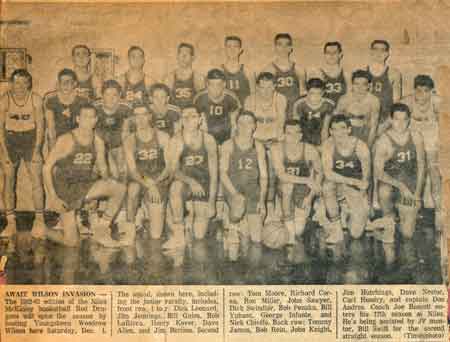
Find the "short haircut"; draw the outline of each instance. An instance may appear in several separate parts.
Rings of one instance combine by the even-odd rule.
[[[352,84],[356,78],[366,78],[370,84],[371,80],[372,82],[372,77],[368,71],[366,70],[358,69],[352,73]]]
[[[259,73],[256,79],[256,83],[258,84],[262,81],[269,81],[273,83],[275,83],[275,78],[274,74],[273,74],[269,72],[262,72],[260,73]]]
[[[77,49],[84,49],[88,51],[88,55],[90,56],[91,55],[91,51],[87,45],[79,44],[77,45],[75,45],[72,49],[72,56],[74,56]]]
[[[93,110],[97,116],[97,110],[93,104],[87,103],[81,105],[78,114],[79,112],[78,116],[80,116],[83,110]]]
[[[427,87],[430,89],[434,89],[434,82],[432,78],[428,75],[417,75],[414,79],[414,88],[421,87]]]
[[[114,80],[110,79],[112,80],[107,80],[103,83],[102,88],[102,95],[108,89],[113,88],[117,90],[119,94],[122,94],[122,88],[120,84],[115,80]]]
[[[336,114],[331,117],[330,123],[329,127],[332,128],[333,125],[342,122],[346,123],[347,127],[352,127],[350,119],[346,115],[342,114]]]
[[[144,114],[148,114],[150,113],[149,109],[146,105],[142,104],[137,104],[133,109],[133,114],[139,114],[137,115]],[[143,112],[144,110],[145,112],[145,113]]]
[[[181,113],[182,113],[189,109],[194,109],[196,113],[197,112],[200,116],[200,112],[199,114],[198,111],[195,105],[191,104],[188,105],[181,109]]]
[[[408,118],[412,117],[411,116],[411,112],[409,106],[403,103],[395,103],[391,106],[390,117],[393,118],[395,112],[403,112],[407,114]]]
[[[227,45],[225,44],[229,41],[237,41],[239,44],[241,48],[242,46],[242,41],[240,37],[236,36],[226,36],[225,39],[224,44]]]
[[[287,39],[289,41],[289,45],[291,45],[293,44],[293,40],[291,35],[288,33],[277,33],[274,39],[274,44],[276,44],[278,40],[283,39]]]
[[[384,45],[386,49],[386,51],[389,51],[390,49],[390,44],[385,40],[373,40],[370,46],[371,49],[373,49],[375,45],[380,44]]]
[[[236,118],[236,123],[241,119],[239,118],[243,117],[247,116],[252,118],[255,124],[257,121],[257,119],[255,115],[252,111],[244,110],[240,112]]]
[[[339,52],[342,52],[342,46],[340,42],[336,41],[329,41],[331,42],[326,42],[324,46],[323,51],[325,53],[328,47],[332,47],[335,46],[337,47]]]
[[[302,127],[301,126],[300,121],[295,119],[287,119],[284,124],[284,129],[285,131],[288,126]]]
[[[167,95],[170,95],[170,91],[169,87],[165,84],[161,83],[153,83],[155,84],[151,85],[149,92],[150,96],[154,96],[153,95],[157,90],[161,90],[165,91]]]
[[[141,52],[143,56],[145,56],[145,52],[144,51],[141,47],[137,46],[131,46],[129,49],[127,54],[128,56],[129,57],[132,52],[135,51],[139,51]]]
[[[76,74],[72,69],[64,68],[58,72],[57,79],[59,81],[61,81],[62,77],[67,76],[71,77],[73,81],[78,82],[78,78]]]
[[[21,68],[22,69],[17,69],[13,71],[10,77],[10,81],[13,83],[15,78],[20,77],[26,78],[29,83],[28,91],[32,89],[32,77],[30,73],[25,69]]]
[[[195,54],[195,50],[193,45],[189,43],[183,42],[178,45],[177,52],[179,53],[182,48],[186,48],[190,49],[191,53],[191,56],[194,56]]]
[[[225,75],[223,71],[219,69],[215,68],[208,71],[207,78],[209,80],[218,79],[225,80]]]
[[[325,84],[324,81],[319,78],[312,78],[307,81],[306,88],[308,91],[313,88],[323,89],[325,88]]]

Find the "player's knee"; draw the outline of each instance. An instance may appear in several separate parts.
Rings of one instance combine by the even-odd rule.
[[[392,195],[392,187],[388,185],[378,183],[378,198],[379,202],[382,202],[380,204],[388,203],[391,201]]]
[[[172,200],[175,199],[179,199],[181,200],[182,193],[184,188],[184,183],[183,183],[179,181],[174,181],[171,185],[170,187],[169,194]]]
[[[128,197],[131,199],[135,199],[138,197],[140,190],[140,186],[138,183],[134,182],[130,182],[128,185],[127,192]]]
[[[336,183],[328,181],[325,181],[323,184],[322,188],[322,192],[325,197],[331,197],[336,195]]]

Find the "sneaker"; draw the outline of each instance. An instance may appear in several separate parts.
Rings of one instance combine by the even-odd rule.
[[[13,221],[9,220],[8,223],[4,229],[0,234],[0,238],[10,238],[17,234],[17,229],[16,222],[14,219]]]

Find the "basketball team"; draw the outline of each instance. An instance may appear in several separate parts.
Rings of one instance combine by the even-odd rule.
[[[25,69],[17,69],[11,74],[9,90],[0,98],[0,139],[3,194],[7,223],[1,234],[2,239],[13,239],[17,232],[15,209],[17,172],[22,160],[31,181],[35,216],[31,234],[38,243],[48,240],[70,247],[79,246],[82,239],[90,239],[107,248],[118,248],[135,243],[136,230],[147,229],[151,239],[166,239],[162,246],[165,250],[183,250],[191,239],[205,239],[212,219],[223,221],[223,243],[229,260],[238,261],[241,241],[264,242],[265,233],[270,247],[270,221],[282,222],[282,232],[276,232],[274,245],[288,249],[302,239],[308,222],[315,221],[324,229],[327,245],[340,244],[345,238],[359,239],[368,233],[383,244],[386,262],[393,263],[395,238],[412,239],[419,211],[424,204],[424,188],[429,187],[435,213],[435,226],[440,229],[440,177],[438,163],[439,137],[439,101],[432,78],[427,75],[415,75],[413,94],[402,97],[402,74],[388,63],[391,46],[386,40],[371,41],[367,66],[350,72],[342,69],[343,49],[338,41],[324,44],[322,66],[306,70],[292,62],[293,40],[289,33],[279,33],[274,38],[274,59],[259,73],[240,63],[244,43],[237,35],[224,38],[226,61],[203,76],[193,68],[195,50],[193,45],[181,42],[177,49],[177,65],[164,81],[157,81],[144,72],[145,52],[136,45],[128,50],[128,70],[116,79],[100,80],[90,71],[91,51],[87,46],[78,45],[72,48],[73,67],[60,70],[57,75],[57,89],[46,94],[43,99],[33,91],[32,75]],[[60,213],[59,222],[52,228],[45,226],[44,209]],[[44,141],[48,151],[43,158]],[[142,228],[145,219],[150,225]]]

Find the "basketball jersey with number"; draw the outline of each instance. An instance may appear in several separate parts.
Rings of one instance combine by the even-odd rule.
[[[283,150],[283,162],[284,168],[286,173],[293,176],[302,177],[311,177],[312,173],[312,162],[305,159],[305,153],[306,145],[304,142],[302,145],[302,150],[300,154],[297,158],[293,160],[288,158],[286,150],[286,145],[282,142]],[[306,195],[310,193],[310,188],[305,184],[294,184],[295,189],[297,193],[302,193],[300,194]]]
[[[259,171],[257,153],[256,148],[254,142],[251,147],[246,150],[242,150],[236,143],[234,139],[232,139],[233,143],[233,147],[229,162],[228,174],[232,183],[240,188],[254,185],[259,184]]]
[[[338,174],[342,176],[351,178],[362,179],[362,165],[356,153],[356,148],[358,143],[358,139],[356,139],[351,153],[347,156],[346,156],[339,152],[336,146],[334,147],[333,156],[333,171]]]
[[[12,132],[26,132],[34,130],[36,126],[34,114],[34,110],[33,95],[35,94],[30,91],[23,105],[18,104],[15,100],[11,92],[7,92],[8,101],[7,110],[7,114],[5,120],[5,129]]]
[[[376,76],[372,74],[369,67],[367,67],[367,71],[368,71],[372,78],[371,87],[371,92],[379,98],[381,108],[380,111],[380,122],[384,122],[389,116],[391,107],[393,103],[393,87],[389,79],[389,67],[386,67],[385,71],[380,76]]]
[[[321,70],[323,76],[323,80],[325,84],[325,88],[324,97],[332,100],[336,104],[337,104],[341,96],[347,92],[347,83],[342,69],[337,77],[332,77],[327,74],[324,70]]]
[[[122,145],[122,128],[124,123],[126,119],[132,115],[131,109],[132,108],[125,103],[120,103],[117,108],[115,112],[111,114],[106,113],[104,106],[103,101],[99,101],[94,104],[97,110],[98,119],[96,127],[96,131],[99,135],[104,141],[107,148],[112,149],[116,148]]]
[[[416,190],[417,174],[417,157],[416,148],[410,132],[407,142],[403,145],[398,144],[387,132],[386,135],[391,143],[393,151],[392,157],[385,162],[384,170],[387,174],[405,184],[413,194]]]
[[[184,80],[178,78],[176,72],[174,74],[174,83],[170,100],[172,104],[182,109],[192,104],[196,93],[195,89],[194,80],[194,71],[188,79]]]
[[[95,175],[93,171],[96,160],[96,153],[94,141],[94,137],[92,142],[86,146],[79,143],[72,130],[71,134],[73,142],[73,147],[71,153],[63,159],[57,161],[56,165],[57,167],[55,175],[55,178],[59,180],[64,178],[64,182],[71,184],[90,182],[95,179]]]
[[[145,75],[143,75],[142,79],[135,83],[131,83],[128,78],[128,73],[125,73],[125,80],[123,88],[123,98],[130,106],[135,107],[139,105],[147,105],[149,102],[149,96],[145,82]]]
[[[78,82],[77,91],[77,95],[81,97],[85,98],[90,101],[94,100],[95,94],[95,92],[93,82],[93,75],[92,75],[87,78],[88,79],[81,81],[80,79]]]
[[[239,99],[241,104],[245,104],[245,100],[250,94],[250,81],[246,76],[244,70],[244,66],[242,63],[240,66],[240,70],[235,73],[230,72],[226,69],[225,65],[222,65],[222,68],[225,74],[226,85],[227,89],[231,90],[237,95]]]
[[[286,96],[287,100],[287,106],[286,113],[290,116],[294,102],[299,98],[300,86],[300,81],[297,75],[295,67],[295,63],[293,63],[289,70],[285,71],[281,70],[275,63],[272,63],[273,67],[275,70],[275,74],[276,88],[278,92]]]
[[[208,154],[207,150],[205,146],[204,137],[204,133],[201,133],[201,137],[202,141],[200,148],[196,149],[189,146],[185,143],[183,144],[183,148],[180,159],[181,163],[181,172],[187,176],[192,178],[202,185],[205,192],[209,193],[209,186],[210,180],[208,158]]]
[[[150,177],[155,178],[161,174],[165,167],[164,151],[162,147],[159,143],[158,136],[156,131],[154,131],[153,136],[151,140],[147,142],[142,141],[137,134],[135,134],[136,144],[136,150],[135,154],[136,166],[138,171],[141,175]]]
[[[162,115],[158,113],[150,107],[150,110],[152,114],[152,126],[166,133],[171,137],[174,135],[175,123],[179,121],[181,116],[179,108],[173,105],[169,104],[166,113]]]

